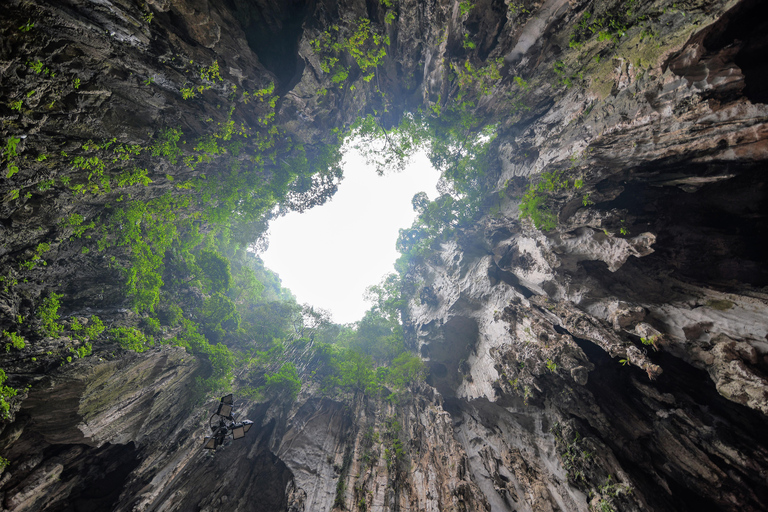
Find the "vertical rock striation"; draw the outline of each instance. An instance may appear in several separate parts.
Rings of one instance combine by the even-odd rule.
[[[247,438],[212,454],[199,450],[212,402],[199,403],[194,384],[210,370],[180,348],[165,347],[137,354],[108,345],[89,358],[60,366],[60,353],[74,341],[50,336],[0,356],[0,364],[20,392],[0,433],[0,453],[12,462],[0,475],[0,504],[4,510],[240,511],[417,511],[763,510],[768,498],[768,320],[765,168],[768,152],[766,4],[758,0],[521,1],[477,0],[468,12],[455,0],[395,1],[396,18],[385,24],[386,5],[363,0],[214,2],[195,0],[134,2],[10,1],[3,16],[0,70],[2,137],[35,162],[0,182],[0,261],[19,285],[0,294],[3,329],[19,315],[29,319],[51,283],[60,283],[67,319],[97,313],[115,326],[137,322],[108,258],[127,259],[121,248],[89,253],[66,219],[75,211],[69,187],[44,185],[61,173],[65,153],[79,151],[88,139],[144,145],[147,134],[175,125],[196,136],[228,121],[256,124],[259,108],[228,115],[216,106],[230,91],[216,82],[190,101],[180,93],[199,73],[193,62],[217,63],[227,82],[249,91],[275,82],[277,122],[311,150],[360,115],[375,112],[387,127],[409,108],[435,108],[460,88],[449,62],[500,63],[500,74],[478,101],[476,112],[497,124],[482,216],[413,265],[407,275],[414,288],[403,318],[409,342],[430,368],[428,383],[393,401],[353,394],[329,397],[306,385],[296,401],[247,402],[241,413],[257,423]],[[312,47],[326,27],[369,17],[391,41],[374,82],[354,72],[340,90]],[[566,186],[553,186],[542,196],[557,225],[543,231],[519,214],[520,199],[532,183],[565,175]],[[217,169],[158,164],[139,199],[159,198],[180,182]],[[50,264],[12,272],[44,242],[51,242]],[[118,198],[116,194],[89,196],[90,219]],[[41,29],[32,39],[18,30],[28,19]],[[39,59],[56,72],[42,76],[32,65]],[[4,172],[9,173],[12,160],[5,151]],[[389,104],[377,88],[399,100]]]

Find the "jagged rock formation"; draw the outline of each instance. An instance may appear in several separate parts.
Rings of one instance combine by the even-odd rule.
[[[3,329],[19,315],[28,318],[53,281],[61,285],[68,318],[97,312],[112,323],[136,321],[106,256],[88,251],[65,220],[75,207],[66,186],[43,187],[88,138],[144,145],[147,132],[175,125],[196,136],[229,120],[254,124],[261,107],[244,105],[230,117],[217,106],[232,90],[217,82],[189,102],[179,93],[199,72],[191,63],[218,61],[226,82],[251,91],[273,81],[280,96],[275,119],[311,149],[360,114],[379,110],[385,126],[410,107],[434,108],[459,89],[449,62],[504,63],[476,109],[498,125],[486,213],[409,270],[414,289],[404,317],[408,340],[430,367],[429,380],[397,405],[360,395],[321,399],[311,385],[293,402],[249,403],[243,412],[259,426],[250,437],[211,456],[198,449],[213,402],[197,403],[192,389],[205,368],[182,349],[169,347],[136,354],[105,344],[92,356],[60,367],[57,351],[72,341],[48,338],[2,356],[2,367],[20,392],[0,436],[0,454],[12,461],[0,479],[4,510],[304,510],[580,511],[595,510],[762,510],[768,499],[768,445],[762,435],[768,425],[768,301],[765,251],[766,181],[762,173],[768,153],[766,74],[766,7],[759,1],[515,1],[479,0],[465,13],[464,2],[399,0],[394,22],[384,24],[387,8],[377,1],[209,2],[203,1],[73,2],[11,2],[4,15],[1,54],[3,140],[18,135],[17,153],[36,160],[0,184],[0,261],[9,268],[33,257],[38,243],[53,243],[51,262],[15,276],[29,280],[0,294]],[[353,72],[340,90],[311,45],[327,26],[369,17],[391,40],[374,83]],[[519,215],[518,205],[531,180],[563,170],[572,183],[546,193],[547,208],[557,216],[557,227],[543,232]],[[154,181],[139,198],[159,197],[180,181],[214,170],[163,164],[148,169]],[[90,219],[117,197],[89,196]],[[40,30],[33,39],[18,29],[28,19]],[[57,76],[29,70],[40,58]],[[104,254],[126,259],[117,247]],[[398,100],[389,104],[376,86]]]

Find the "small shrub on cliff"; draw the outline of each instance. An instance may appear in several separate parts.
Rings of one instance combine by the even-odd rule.
[[[283,365],[278,372],[265,375],[266,379],[266,383],[257,390],[265,395],[268,394],[275,396],[285,393],[290,397],[290,401],[295,400],[301,388],[301,382],[296,367],[290,362]]]
[[[85,343],[84,345],[77,348],[70,348],[70,352],[72,352],[79,358],[84,358],[92,354],[92,343]],[[66,359],[69,361],[69,357]]]
[[[114,340],[118,342],[121,348],[138,352],[143,352],[153,345],[153,341],[136,328],[130,327],[118,327],[110,330],[109,333]]]
[[[17,390],[8,386],[3,385],[7,379],[7,377],[4,370],[0,369],[0,418],[5,419],[9,417],[10,406],[9,399],[17,395]]]
[[[427,368],[420,358],[407,352],[403,352],[393,360],[388,369],[387,382],[392,385],[398,388],[405,388],[413,384],[425,381],[427,374]]]
[[[167,159],[172,164],[176,164],[182,152],[178,145],[181,135],[181,131],[177,129],[167,128],[161,130],[156,143],[152,146],[152,156],[161,156]]]
[[[157,335],[162,333],[162,328],[159,320],[155,318],[148,317],[143,318],[141,323],[143,329],[153,335]]]
[[[57,322],[59,318],[58,310],[60,305],[59,300],[63,295],[53,293],[48,297],[46,298],[38,309],[37,316],[42,320],[42,330],[45,335],[51,337],[57,337],[61,332],[64,327]]]
[[[183,311],[178,305],[172,304],[168,306],[159,310],[158,313],[158,319],[162,325],[166,325],[172,327],[176,326],[183,318]]]
[[[70,326],[74,338],[80,341],[93,340],[99,336],[105,329],[103,322],[96,315],[92,315],[87,323],[87,327],[82,325],[77,318],[73,319]]]
[[[557,226],[557,217],[546,205],[548,194],[568,187],[568,180],[562,177],[560,173],[556,172],[544,173],[541,180],[535,185],[531,185],[528,190],[523,196],[519,205],[520,219],[530,219],[536,228],[545,231],[549,231],[553,229]]]
[[[25,339],[21,336],[14,332],[3,331],[4,336],[6,336],[10,341],[6,345],[6,351],[10,351],[11,348],[15,348],[19,350],[23,349],[26,345]]]
[[[189,352],[197,356],[205,357],[211,365],[211,376],[205,379],[198,377],[197,382],[198,392],[202,394],[223,391],[229,389],[232,376],[232,369],[235,360],[233,354],[228,347],[221,343],[214,345],[210,344],[204,335],[200,334],[194,322],[181,317],[182,330],[177,336],[170,340],[170,344],[183,347]]]
[[[321,59],[321,69],[326,73],[330,73],[334,82],[342,85],[349,75],[350,69],[340,64],[344,53],[349,54],[354,60],[363,75],[363,80],[367,82],[371,81],[375,75],[376,69],[386,54],[386,46],[390,45],[388,36],[379,34],[371,25],[371,21],[366,18],[359,18],[352,27],[341,27],[335,24],[328,30],[320,34],[319,38],[310,42],[313,50]]]

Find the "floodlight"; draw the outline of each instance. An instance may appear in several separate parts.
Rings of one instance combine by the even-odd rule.
[[[221,398],[221,401],[217,413],[220,416],[227,418],[232,419],[233,401],[233,395],[229,394]]]
[[[238,421],[235,416],[233,395],[229,394],[221,398],[217,411],[213,413],[209,420],[209,426],[212,433],[210,437],[206,436],[204,440],[204,449],[215,449],[226,444],[228,439],[242,439],[254,423],[249,420]]]
[[[231,419],[233,417],[231,416],[233,407],[232,406],[228,404],[220,403],[218,409],[217,414],[223,417]]]

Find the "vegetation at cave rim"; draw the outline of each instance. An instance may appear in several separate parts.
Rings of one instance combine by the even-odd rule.
[[[366,18],[332,26],[311,43],[332,86],[347,93],[364,86],[373,106],[353,124],[330,131],[325,142],[308,146],[277,120],[279,97],[272,82],[246,91],[222,77],[218,59],[189,67],[186,82],[177,84],[179,97],[193,111],[206,102],[218,103],[217,115],[203,119],[204,133],[184,133],[179,126],[162,126],[143,144],[106,140],[86,140],[27,159],[20,138],[10,134],[2,144],[6,180],[18,180],[4,201],[21,206],[27,200],[69,193],[76,207],[60,219],[52,239],[44,241],[1,277],[6,293],[30,280],[42,280],[47,255],[71,244],[81,246],[81,254],[100,253],[120,276],[141,323],[101,328],[101,318],[59,317],[60,295],[49,291],[38,305],[36,318],[19,318],[6,335],[8,346],[18,348],[20,337],[33,344],[42,338],[66,335],[73,341],[61,351],[46,358],[62,365],[95,352],[106,354],[118,349],[141,351],[164,343],[181,346],[208,362],[208,376],[200,379],[200,390],[220,392],[234,384],[252,397],[284,393],[295,397],[300,368],[314,367],[312,378],[322,392],[355,391],[374,393],[387,386],[396,390],[424,377],[424,369],[406,349],[400,320],[405,303],[418,293],[408,269],[424,260],[437,245],[456,236],[457,230],[493,210],[491,150],[499,121],[479,105],[502,80],[514,80],[518,92],[507,100],[512,113],[526,112],[530,84],[520,77],[502,77],[500,60],[480,62],[466,54],[444,64],[452,87],[445,97],[433,98],[428,105],[399,114],[397,126],[384,126],[382,119],[397,101],[379,88],[379,72],[390,43],[384,27],[397,16],[396,2],[386,2],[384,25]],[[434,166],[441,171],[440,196],[433,202],[418,194],[412,202],[420,217],[401,232],[396,246],[402,255],[393,274],[371,290],[375,305],[355,327],[332,325],[322,313],[298,304],[247,248],[264,243],[268,220],[278,212],[300,211],[325,202],[335,191],[342,176],[339,164],[343,143],[353,139],[382,170],[401,167],[415,151],[426,150]],[[88,86],[80,76],[66,76],[42,55],[22,56],[18,71],[28,85],[27,93],[8,104],[21,118],[59,107],[62,96]],[[553,228],[545,190],[537,187],[524,196],[522,214],[543,230]],[[613,31],[607,41],[622,38],[627,24],[596,17],[573,38],[579,44],[601,27]],[[19,37],[34,37],[40,27],[29,22]],[[36,171],[57,166],[69,169],[52,177]],[[154,76],[142,77],[142,87],[157,87]],[[462,2],[462,16],[470,14],[472,2]],[[46,101],[31,102],[45,88]],[[464,49],[475,49],[466,33]],[[90,203],[104,206],[96,214]],[[320,88],[318,97],[333,93]],[[553,74],[564,74],[564,63]]]

